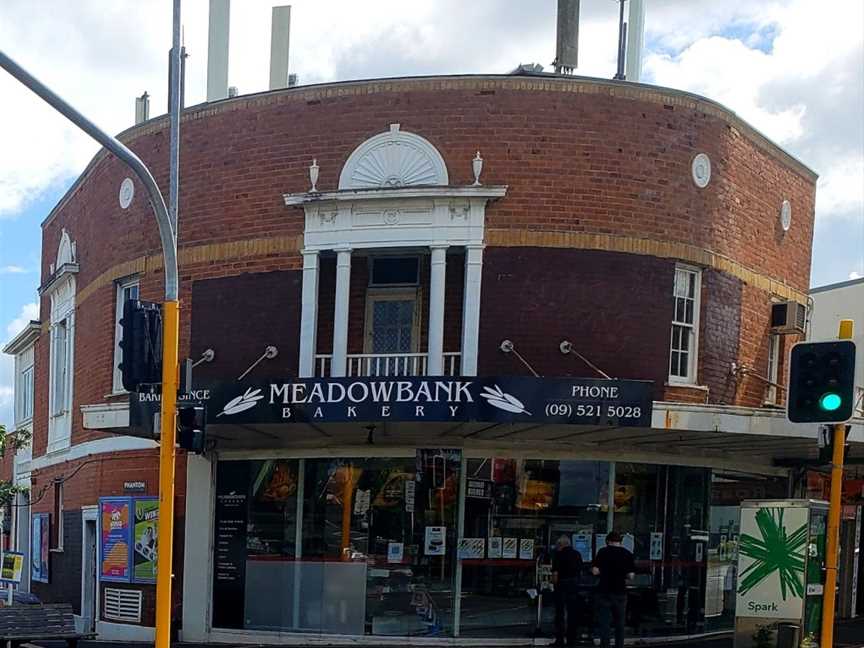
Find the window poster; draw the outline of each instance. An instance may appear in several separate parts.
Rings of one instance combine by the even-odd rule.
[[[534,560],[534,555],[535,543],[534,539],[521,538],[519,545],[519,559],[524,560]]]
[[[504,537],[503,541],[502,552],[502,557],[505,559],[516,559],[518,554],[519,538]]]
[[[48,513],[32,514],[31,545],[31,579],[36,582],[49,583],[49,536],[50,526],[49,522],[50,518]]]
[[[2,559],[0,559],[0,582],[10,584],[18,584],[21,582],[24,563],[24,554],[17,552],[7,551],[2,553]]]
[[[427,556],[444,556],[446,553],[446,528],[442,526],[427,526],[425,529],[425,549],[424,554]]]
[[[155,582],[157,565],[157,543],[159,504],[158,498],[135,498],[134,503],[135,517],[134,534],[133,569],[133,581],[138,582]]]
[[[500,559],[502,556],[502,543],[503,539],[500,537],[490,537],[488,540],[488,559]]]
[[[131,498],[102,498],[100,504],[100,579],[104,581],[127,582],[131,581],[130,558],[131,514],[132,502]]]

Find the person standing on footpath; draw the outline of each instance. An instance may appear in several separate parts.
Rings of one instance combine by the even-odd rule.
[[[564,646],[566,637],[566,645],[575,646],[578,636],[579,616],[582,610],[582,601],[578,589],[584,566],[580,553],[572,548],[570,538],[566,535],[562,535],[557,539],[556,548],[552,560],[552,580],[555,590],[555,623],[556,639],[552,646]]]
[[[615,628],[616,648],[623,648],[627,597],[626,592],[626,582],[634,577],[635,567],[633,555],[629,550],[622,546],[622,537],[620,533],[612,531],[606,535],[606,546],[600,549],[595,556],[591,573],[600,578],[596,590],[596,603],[601,643],[602,648],[610,648],[610,621],[614,620]]]

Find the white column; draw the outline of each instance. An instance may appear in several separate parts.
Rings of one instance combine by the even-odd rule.
[[[625,64],[625,76],[627,81],[640,82],[642,69],[642,53],[644,41],[645,7],[645,0],[629,0],[629,17],[627,25]]]
[[[207,81],[207,102],[225,99],[228,95],[228,72],[230,17],[230,0],[210,0],[209,5]]]
[[[185,528],[185,545],[187,549],[184,556],[183,567],[183,627],[181,635],[183,641],[203,642],[208,640],[208,612],[210,605],[210,582],[213,572],[213,564],[214,548],[211,535],[214,520],[213,463],[202,456],[191,454],[187,456],[187,482]]]
[[[288,87],[289,53],[291,5],[287,6],[272,7],[270,68],[270,79],[269,86],[270,90]]]
[[[351,247],[337,248],[336,279],[334,319],[333,344],[331,366],[331,376],[336,377],[346,376],[347,358],[347,346],[350,288],[351,256]]]
[[[431,252],[431,267],[428,336],[428,358],[427,371],[428,375],[440,375],[444,373],[443,351],[444,339],[445,288],[447,244],[434,244],[430,246]]]
[[[465,376],[477,376],[478,339],[479,333],[481,286],[484,245],[480,244],[466,245],[462,340],[461,357],[461,374]]]
[[[302,378],[315,376],[315,357],[317,350],[317,322],[319,259],[319,253],[315,250],[302,250],[303,264],[302,286],[299,361],[298,375]]]

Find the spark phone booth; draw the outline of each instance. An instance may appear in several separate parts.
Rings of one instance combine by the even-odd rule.
[[[748,500],[741,503],[736,586],[735,648],[812,648],[819,645],[821,623],[828,503],[808,500]]]

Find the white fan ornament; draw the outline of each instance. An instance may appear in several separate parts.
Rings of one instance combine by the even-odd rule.
[[[260,388],[253,391],[250,387],[245,393],[233,399],[226,404],[222,412],[216,416],[231,415],[250,409],[256,405],[258,401],[264,397]]]
[[[488,387],[484,387],[484,393],[479,394],[487,400],[489,404],[499,409],[514,413],[523,413],[531,416],[531,412],[526,410],[523,403],[513,396],[504,392],[497,384],[494,388]]]

